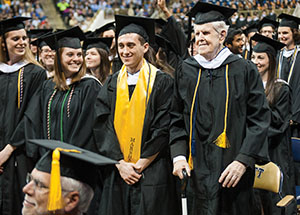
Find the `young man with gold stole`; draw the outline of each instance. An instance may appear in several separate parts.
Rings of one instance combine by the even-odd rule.
[[[173,81],[171,77],[156,68],[149,52],[150,44],[154,42],[154,19],[140,18],[115,15],[118,53],[124,65],[119,72],[110,76],[97,97],[96,120],[94,131],[98,149],[100,153],[119,161],[115,168],[108,167],[103,170],[103,191],[98,214],[113,215],[130,215],[179,214],[178,203],[173,177],[168,145],[168,129],[170,118],[168,113],[173,90]]]

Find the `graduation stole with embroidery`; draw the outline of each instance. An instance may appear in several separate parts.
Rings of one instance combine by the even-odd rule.
[[[193,161],[192,157],[195,156],[195,146],[196,142],[194,133],[197,109],[197,104],[198,90],[201,78],[201,70],[200,68],[198,75],[197,81],[194,92],[191,106],[190,117],[190,122],[189,143],[189,158],[188,163],[191,170],[193,169]],[[224,124],[222,133],[220,134],[214,142],[218,147],[223,148],[229,148],[230,144],[226,133],[227,127],[228,114],[229,94],[228,71],[228,65],[227,63],[226,68],[224,73],[225,85],[225,105]]]
[[[126,162],[130,162],[135,163],[140,159],[141,148],[141,144],[144,121],[146,110],[149,98],[151,94],[156,75],[158,69],[143,59],[143,64],[139,74],[138,80],[132,96],[129,100],[129,93],[127,79],[127,72],[126,67],[127,66],[123,65],[117,79],[117,89],[115,110],[114,117],[114,125],[115,129],[122,153]]]

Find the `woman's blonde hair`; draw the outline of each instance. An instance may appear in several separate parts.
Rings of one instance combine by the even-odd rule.
[[[53,81],[55,82],[57,90],[63,90],[61,91],[68,90],[69,88],[69,87],[66,83],[66,79],[65,75],[63,71],[62,65],[59,65],[58,65],[58,57],[59,57],[61,63],[61,61],[62,53],[64,49],[65,48],[59,48],[58,52],[58,56],[56,53],[54,63],[54,76]],[[70,83],[74,83],[80,81],[82,77],[86,74],[86,70],[85,61],[83,56],[82,54],[83,61],[82,65],[80,69],[77,73],[72,76],[72,82]],[[60,70],[59,67],[59,66],[60,66]]]
[[[27,44],[27,46],[25,48],[25,53],[22,59],[22,60],[26,60],[28,62],[39,66],[42,67],[40,63],[36,60],[29,47],[29,44]],[[4,37],[0,36],[0,42],[1,46],[0,51],[0,61],[4,63],[7,63],[8,60],[6,56],[5,48],[3,38]],[[5,39],[6,37],[8,32],[6,33],[5,34]],[[25,29],[24,30],[25,32]]]

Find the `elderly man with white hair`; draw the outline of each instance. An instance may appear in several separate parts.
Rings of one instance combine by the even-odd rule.
[[[176,72],[174,96],[171,113],[170,138],[170,144],[174,167],[173,174],[182,178],[184,169],[190,177],[187,187],[188,209],[190,215],[202,214],[209,215],[219,215],[228,214],[232,215],[255,214],[254,205],[253,184],[255,171],[254,163],[268,160],[267,139],[267,133],[270,120],[270,116],[261,79],[255,65],[231,53],[229,49],[223,46],[228,30],[226,21],[236,10],[207,3],[199,2],[189,12],[190,17],[195,17],[194,31],[199,54],[189,58],[182,62]]]

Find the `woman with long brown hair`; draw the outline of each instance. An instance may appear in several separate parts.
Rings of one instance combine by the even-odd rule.
[[[27,138],[31,138],[30,134],[31,130],[31,124],[24,125],[24,123],[27,113],[31,111],[35,96],[40,90],[42,84],[46,77],[46,73],[34,58],[29,48],[28,40],[25,27],[23,22],[31,18],[23,17],[18,17],[10,19],[2,20],[0,24],[1,33],[0,42],[0,96],[1,100],[0,105],[0,190],[1,195],[0,202],[0,214],[4,215],[21,214],[22,203],[24,196],[22,192],[22,188],[25,184],[26,174],[32,170],[34,166],[34,160],[30,150],[25,143]],[[33,122],[28,118],[28,123]]]
[[[271,121],[268,133],[269,152],[270,160],[278,165],[283,173],[282,195],[284,196],[288,194],[293,195],[295,186],[293,164],[291,148],[290,129],[289,121],[291,118],[291,109],[292,105],[291,100],[291,91],[289,85],[284,80],[276,78],[276,57],[277,51],[281,49],[286,45],[267,37],[257,34],[256,34],[251,38],[259,43],[253,48],[252,60],[257,67],[262,79],[264,86],[267,99],[269,104],[269,108],[271,115]],[[272,215],[281,214],[281,209],[276,206],[276,204],[280,199],[278,194],[265,191],[258,191],[261,199],[263,210],[265,215]],[[296,210],[295,204],[289,208],[292,209],[286,214],[294,214]]]
[[[85,50],[85,60],[87,69],[87,73],[92,75],[96,77],[101,83],[103,85],[105,81],[110,72],[111,65],[109,59],[109,46],[110,48],[112,42],[112,38],[87,38],[84,42],[83,47]]]
[[[86,70],[83,52],[80,41],[85,39],[84,33],[78,26],[74,28],[53,34],[44,38],[44,41],[49,45],[51,49],[56,50],[56,55],[54,65],[54,78],[46,81],[43,86],[41,97],[43,130],[43,138],[63,141],[73,145],[89,149],[92,145],[93,140],[92,136],[93,116],[93,111],[95,99],[101,87],[100,81],[93,76],[86,74]]]

